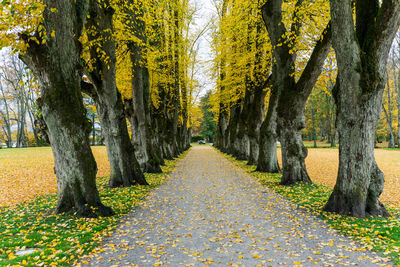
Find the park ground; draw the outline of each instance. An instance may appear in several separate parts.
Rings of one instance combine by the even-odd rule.
[[[0,206],[8,206],[30,200],[42,195],[57,193],[56,179],[53,170],[54,165],[52,157],[51,148],[47,147],[39,148],[5,149],[0,150]],[[327,186],[331,188],[335,185],[338,166],[338,148],[327,148],[327,144],[318,143],[324,148],[309,148],[308,156],[306,159],[307,169],[313,182]],[[380,200],[400,208],[400,170],[400,150],[396,150],[376,149],[375,153],[378,164],[385,174],[385,187]],[[108,161],[105,147],[101,146],[92,147],[98,168],[98,177],[108,176],[110,167]],[[278,151],[279,161],[281,165],[280,151]],[[312,143],[306,143],[308,147]]]
[[[361,266],[387,266],[390,261],[329,229],[329,225],[266,188],[215,150],[208,146],[196,146],[180,161],[167,182],[156,189],[127,216],[124,221],[96,252],[80,261],[91,266],[128,266],[132,264],[136,266],[278,266],[307,266],[311,265],[330,266],[357,264]]]
[[[151,187],[137,187],[125,189],[105,189],[101,187],[106,183],[109,169],[105,147],[94,147],[93,150],[98,164],[100,193],[103,200],[117,211],[117,216],[112,218],[71,220],[70,215],[60,216],[49,215],[49,211],[54,208],[56,185],[50,148],[5,149],[0,151],[1,172],[0,189],[2,199],[0,211],[3,220],[1,227],[3,231],[0,244],[0,265],[7,265],[36,263],[66,265],[76,263],[84,255],[91,254],[92,257],[82,261],[93,260],[97,261],[108,256],[98,255],[99,249],[93,255],[93,249],[99,246],[105,236],[112,234],[120,223],[129,224],[126,215],[134,206],[146,203],[141,201],[151,190],[165,181],[169,175],[147,175]],[[233,183],[229,180],[232,175],[241,179],[240,184],[249,183],[246,190],[251,190],[252,186],[269,194],[268,199],[274,198],[271,205],[257,207],[257,212],[264,210],[276,213],[274,205],[280,202],[285,203],[277,205],[279,209],[285,207],[285,212],[297,220],[299,206],[320,218],[327,224],[361,243],[356,245],[352,243],[343,247],[348,250],[365,252],[365,248],[379,251],[383,257],[389,256],[395,263],[399,264],[400,233],[398,192],[399,188],[398,178],[400,157],[400,152],[380,149],[376,150],[377,160],[386,175],[386,185],[384,193],[381,198],[385,203],[389,203],[394,217],[387,219],[383,218],[373,219],[354,219],[343,216],[329,215],[320,211],[330,193],[335,181],[338,150],[329,148],[309,149],[308,167],[311,177],[316,184],[311,186],[303,185],[288,187],[278,186],[280,176],[254,172],[254,166],[249,166],[226,155],[232,162],[249,173],[255,179],[291,201],[283,200],[267,190],[262,190],[260,184],[256,183],[231,167],[224,171],[222,162],[226,160],[211,147],[202,145],[191,149],[203,149],[199,157],[190,153],[187,158],[179,162],[180,169],[175,170],[172,176],[172,184],[178,177],[196,179],[200,187],[194,191],[206,192],[200,188],[221,187],[221,180],[217,183],[209,177],[227,174],[227,189],[240,195],[241,188],[233,190]],[[268,264],[273,255],[256,250],[246,258],[244,253],[237,253],[226,263]],[[217,254],[207,257],[205,252],[192,251],[190,259],[176,258],[176,261],[185,260],[190,264],[223,261]],[[41,248],[31,256],[18,257],[15,253],[38,243]],[[332,262],[320,256],[321,250],[309,250],[308,261],[321,259],[315,263]],[[372,260],[367,265],[376,263],[385,266],[391,263],[386,259],[381,259],[377,262],[372,262],[377,256],[368,254],[363,258]],[[215,214],[229,204],[217,197],[214,209]],[[350,258],[335,259],[348,263],[361,261],[360,254]],[[281,263],[296,264],[307,264],[297,260],[295,255],[292,259],[282,259]],[[321,244],[330,248],[341,244],[342,240],[335,244],[336,236],[327,238],[334,241]],[[136,240],[134,245],[154,252],[154,241],[150,243],[153,247],[144,246],[148,243],[136,244]],[[165,171],[169,172],[177,161],[169,162]],[[196,168],[200,170],[201,176],[188,174]],[[243,208],[251,203],[250,199],[239,206]],[[161,262],[160,258],[151,257],[160,260],[154,262],[155,266]],[[191,237],[196,234],[185,235],[193,243]],[[256,227],[261,227],[262,223],[258,221]],[[335,255],[325,251],[323,255]],[[214,166],[209,171],[206,166]],[[147,201],[151,201],[152,193]],[[228,195],[226,190],[222,195]],[[259,214],[256,219],[262,219]],[[226,223],[222,220],[220,226]]]

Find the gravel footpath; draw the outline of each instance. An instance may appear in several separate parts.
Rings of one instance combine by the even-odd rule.
[[[338,266],[342,265],[373,266],[385,266],[393,264],[380,257],[376,253],[366,250],[358,244],[336,233],[320,220],[262,186],[243,171],[239,169],[209,146],[194,146],[184,159],[180,161],[167,182],[153,191],[145,200],[124,219],[120,227],[116,229],[113,235],[105,241],[100,252],[88,258],[90,266],[206,266],[288,266]]]

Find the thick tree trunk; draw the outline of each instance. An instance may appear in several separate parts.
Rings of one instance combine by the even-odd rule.
[[[278,131],[282,147],[282,158],[283,172],[281,184],[292,184],[298,182],[311,182],[306,170],[304,160],[307,155],[307,151],[302,142],[302,136],[301,131],[305,127],[304,110],[306,102],[322,69],[324,61],[329,52],[331,43],[331,35],[330,24],[325,28],[320,38],[317,42],[309,59],[297,83],[294,78],[293,71],[295,70],[296,54],[291,51],[291,44],[286,38],[287,32],[282,21],[282,0],[269,0],[262,8],[263,17],[273,45],[275,46],[274,55],[276,62],[273,69],[272,79],[272,83],[279,91],[279,95],[277,111]],[[291,26],[291,31],[297,36],[300,32],[300,25],[298,20],[294,19],[294,23]],[[296,19],[298,10],[296,9],[293,15]],[[303,1],[297,1],[296,6],[301,5]]]
[[[161,162],[153,146],[153,141],[154,133],[151,126],[150,107],[150,85],[148,68],[144,62],[145,52],[142,46],[136,42],[132,42],[128,44],[130,51],[130,56],[132,64],[132,102],[126,101],[127,104],[131,104],[129,108],[130,117],[129,117],[132,128],[132,141],[134,145],[136,157],[143,171],[150,173],[158,173],[162,172],[160,165]],[[144,45],[147,41],[145,34],[146,27],[145,23],[141,18],[144,13],[142,5],[138,4],[135,11],[131,13],[129,19],[133,22],[132,27],[135,31],[135,35]]]
[[[89,78],[94,86],[92,90],[85,88],[95,101],[99,117],[101,123],[111,169],[109,184],[110,187],[127,186],[138,184],[147,185],[145,178],[138,164],[134,154],[134,149],[130,141],[124,111],[121,95],[118,91],[116,85],[116,76],[115,72],[116,66],[115,43],[112,37],[113,27],[112,22],[114,12],[108,3],[105,2],[100,4],[95,0],[90,1],[89,17],[87,25],[91,30],[88,35],[89,41],[101,40],[102,44],[100,48],[96,45],[90,48],[90,53],[92,60],[93,70],[87,72]],[[109,60],[105,62],[101,60],[102,56],[101,52],[104,52]]]
[[[236,138],[235,140],[233,154],[238,160],[247,160],[250,153],[250,144],[248,134],[248,124],[247,117],[249,113],[250,99],[250,91],[246,90],[245,96],[241,104],[239,113],[238,118]],[[245,86],[248,87],[248,85]]]
[[[293,184],[299,182],[312,182],[306,170],[305,163],[305,159],[308,153],[307,150],[303,144],[302,139],[301,130],[304,129],[305,125],[304,117],[298,117],[296,118],[291,118],[290,120],[282,119],[279,120],[278,129],[280,138],[282,154],[282,158],[283,172],[281,182],[282,185],[286,185]]]
[[[45,122],[47,126],[47,132],[53,152],[58,189],[58,204],[55,212],[57,213],[75,210],[81,215],[89,217],[96,217],[96,212],[103,216],[109,216],[114,214],[111,208],[104,206],[101,202],[96,186],[96,177],[97,167],[89,143],[90,124],[86,117],[86,111],[83,105],[80,88],[82,69],[80,62],[80,46],[78,39],[81,33],[86,16],[88,1],[60,1],[45,1],[44,20],[43,25],[47,32],[55,31],[56,35],[40,45],[33,41],[29,41],[29,47],[26,52],[20,56],[27,66],[32,70],[39,82],[40,86],[41,97],[38,101]],[[59,12],[52,12],[53,7]],[[41,41],[38,33],[37,38]]]
[[[375,132],[377,123],[381,109],[379,104],[382,96],[382,90],[371,96],[369,100],[359,105],[353,104],[345,108],[342,104],[338,112],[340,122],[338,127],[340,144],[339,149],[339,169],[337,181],[333,192],[324,208],[324,210],[357,217],[376,216],[388,216],[389,214],[383,205],[378,200],[379,197],[383,190],[384,182],[384,175],[377,165],[374,156],[374,148]]]
[[[392,42],[400,24],[400,1],[383,1],[381,7],[378,1],[373,0],[365,2],[361,1],[356,2],[356,27],[354,27],[352,4],[345,0],[330,1],[331,7],[333,38],[333,43],[338,64],[338,75],[336,87],[334,94],[337,107],[339,142],[339,168],[337,182],[324,210],[357,217],[376,216],[385,216],[389,215],[383,204],[379,203],[379,197],[382,192],[384,184],[384,175],[377,166],[374,156],[374,145],[376,126],[381,112],[383,91],[385,83],[387,58]]]
[[[248,165],[256,165],[258,161],[260,147],[259,149],[260,137],[260,129],[262,124],[265,111],[265,107],[264,102],[265,102],[266,90],[264,90],[264,86],[255,87],[255,92],[251,96],[248,116],[247,117],[248,129],[249,147]]]
[[[240,103],[236,103],[236,105],[232,107],[231,108],[229,122],[227,130],[228,134],[227,146],[226,153],[228,153],[232,155],[236,155],[237,153],[238,142],[237,140],[238,128],[240,112],[241,106],[240,108]]]
[[[276,88],[272,88],[272,89],[269,101],[267,114],[265,119],[262,124],[260,132],[259,156],[257,164],[257,171],[263,172],[274,173],[279,173],[280,169],[277,156],[277,111],[276,111],[279,94],[278,90]]]
[[[228,127],[228,115],[226,112],[224,103],[220,100],[219,116],[218,121],[216,134],[215,141],[214,145],[219,149],[224,152],[226,151],[227,147],[226,148],[227,140],[227,136],[226,132]]]

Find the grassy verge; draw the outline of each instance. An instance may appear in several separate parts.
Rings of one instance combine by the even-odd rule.
[[[327,201],[333,189],[319,184],[305,184],[303,183],[290,186],[280,186],[281,174],[273,174],[258,172],[255,171],[256,167],[247,165],[247,161],[239,161],[229,155],[224,154],[224,156],[258,180],[262,184],[278,193],[291,201],[308,210],[332,226],[331,227],[359,242],[368,249],[377,251],[390,258],[395,264],[400,265],[400,209],[395,207],[388,207],[393,217],[387,218],[369,218],[361,219],[324,212],[323,213],[322,208]]]
[[[172,161],[166,161],[162,174],[145,174],[150,186],[135,186],[127,188],[120,188],[112,189],[103,187],[108,182],[108,177],[97,178],[101,198],[104,204],[112,207],[117,215],[107,218],[101,217],[97,219],[77,218],[72,214],[55,215],[50,212],[55,209],[57,195],[50,195],[41,197],[32,202],[18,205],[14,207],[0,209],[0,266],[33,266],[68,266],[76,263],[81,257],[90,253],[95,247],[99,246],[103,238],[112,233],[113,228],[117,226],[121,219],[125,215],[145,197],[147,193],[165,181],[168,177],[168,173],[172,171],[178,159],[183,158],[186,152],[177,159]],[[17,252],[29,248],[37,249],[34,253],[18,257]]]

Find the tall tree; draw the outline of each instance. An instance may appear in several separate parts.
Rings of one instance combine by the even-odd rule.
[[[56,214],[74,209],[82,216],[95,217],[97,213],[103,216],[109,216],[114,214],[111,208],[104,206],[101,202],[95,181],[97,168],[89,143],[90,124],[86,117],[81,94],[82,67],[81,62],[81,45],[78,39],[81,35],[88,9],[88,0],[44,0],[43,21],[39,26],[46,31],[47,41],[43,36],[43,32],[36,31],[33,36],[22,34],[22,38],[30,46],[20,54],[21,58],[34,73],[39,82],[41,96],[38,101],[42,112],[43,118],[47,126],[47,132],[53,152],[58,186],[58,204],[56,208]]]
[[[357,217],[374,216],[388,216],[389,214],[383,204],[378,201],[384,185],[384,175],[377,165],[374,155],[374,148],[375,132],[382,105],[382,99],[386,78],[386,67],[389,51],[396,33],[400,25],[400,1],[394,0],[355,0],[355,20],[354,22],[353,2],[345,0],[330,0],[333,36],[333,46],[335,50],[338,66],[338,75],[334,95],[337,107],[339,140],[339,170],[336,184],[324,210]]]
[[[226,141],[226,132],[228,125],[229,114],[228,112],[227,101],[224,99],[226,94],[225,90],[225,86],[226,70],[226,57],[224,53],[221,53],[221,58],[219,59],[218,70],[218,83],[217,81],[219,103],[218,104],[218,120],[216,133],[215,140],[215,146],[224,152],[227,146]],[[228,4],[228,0],[223,0],[220,15],[219,13],[221,22],[223,22],[225,18],[227,11]],[[222,34],[222,40],[220,40],[221,44],[225,45],[226,39]]]
[[[129,51],[129,57],[131,64],[131,91],[132,99],[125,99],[125,107],[132,129],[132,140],[135,150],[136,157],[141,167],[144,172],[157,173],[162,171],[160,165],[162,163],[161,156],[156,150],[154,141],[155,135],[152,128],[151,113],[150,84],[147,60],[147,45],[146,26],[144,14],[145,4],[137,2],[129,8],[124,10],[126,16],[123,20],[124,28],[124,32],[128,31],[132,33],[132,38],[125,40]],[[123,31],[119,34],[124,36]]]
[[[114,10],[107,0],[99,2],[96,0],[90,0],[90,4],[86,28],[88,37],[90,60],[85,72],[89,78],[93,86],[82,86],[82,89],[90,95],[95,102],[101,123],[111,169],[109,182],[109,186],[113,187],[124,186],[130,186],[137,183],[143,185],[147,185],[145,178],[138,164],[134,153],[134,149],[129,137],[121,95],[118,91],[116,85],[116,54],[115,41],[113,37],[113,18]]]
[[[256,170],[262,172],[275,173],[279,173],[281,170],[278,162],[277,151],[277,107],[279,96],[279,91],[277,87],[272,86],[272,79],[271,75],[268,80],[269,80],[268,84],[270,88],[270,95],[268,103],[268,107],[266,116],[261,126],[260,130],[259,151],[259,155]],[[274,65],[272,69],[274,74]]]
[[[296,39],[300,34],[301,30],[301,8],[304,8],[304,0],[297,1],[295,5],[290,31],[286,30],[282,15],[282,0],[269,0],[262,6],[262,13],[274,50],[274,55],[275,62],[272,77],[272,86],[276,88],[279,92],[279,96],[277,110],[277,117],[279,137],[282,147],[282,153],[283,171],[281,184],[292,184],[298,182],[311,182],[305,167],[305,159],[307,155],[307,149],[303,146],[301,130],[305,127],[304,114],[304,110],[306,102],[315,84],[322,69],[324,61],[328,54],[330,49],[331,32],[329,23],[324,30],[320,38],[316,43],[307,64],[297,82],[296,83],[294,72],[296,69],[296,58],[297,54],[295,49]]]

